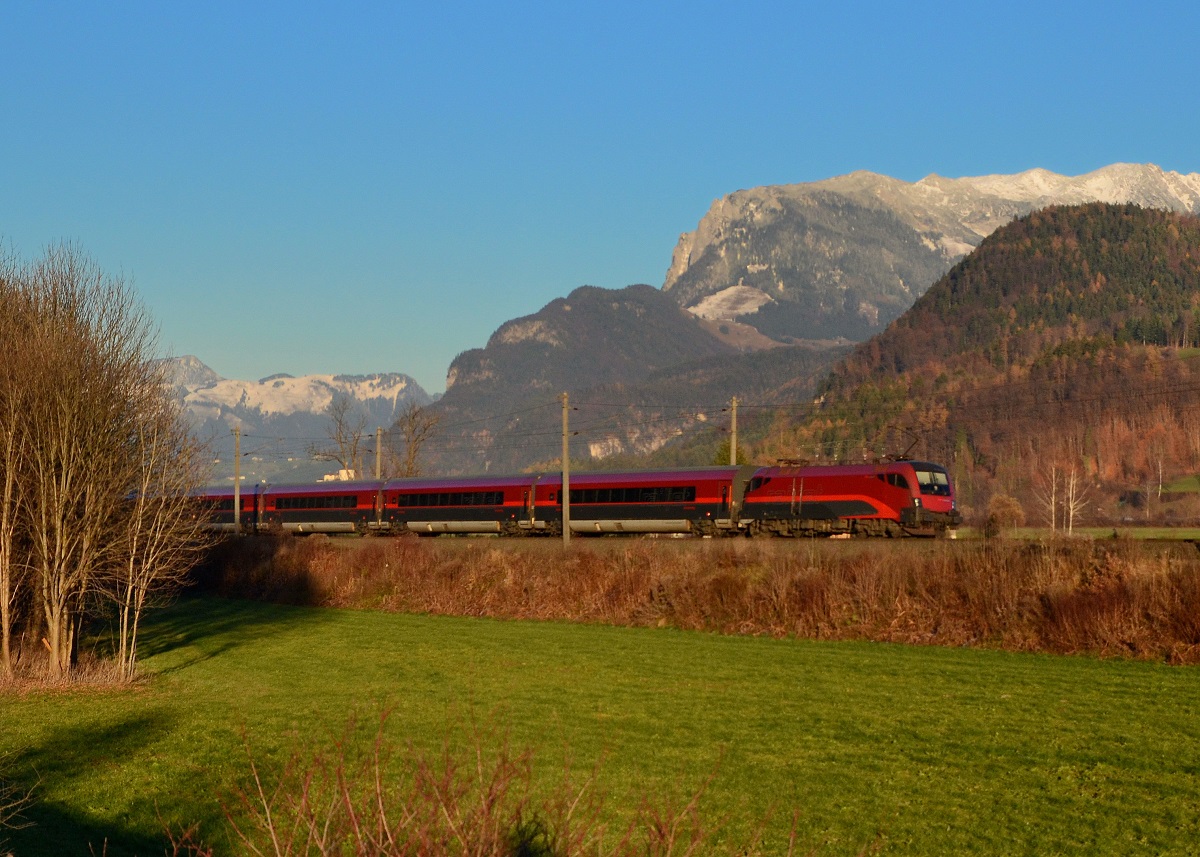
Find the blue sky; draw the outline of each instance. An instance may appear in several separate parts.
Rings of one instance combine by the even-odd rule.
[[[73,240],[108,270],[130,279],[157,321],[165,351],[195,354],[226,377],[255,378],[274,373],[406,371],[432,392],[442,390],[448,363],[462,350],[481,346],[496,327],[582,285],[661,284],[679,233],[693,229],[714,199],[743,187],[816,180],[864,168],[904,179],[1016,172],[1036,166],[1075,175],[1118,161],[1149,162],[1184,173],[1200,171],[1200,3],[1060,3],[546,2],[340,3],[0,2],[0,239],[26,259],[54,241]]]

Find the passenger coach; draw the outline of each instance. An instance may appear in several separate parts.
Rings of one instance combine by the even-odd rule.
[[[570,478],[569,527],[579,535],[650,534],[818,536],[839,535],[940,535],[961,523],[949,475],[942,466],[926,462],[898,461],[878,464],[760,467],[742,466],[577,474]],[[252,486],[241,493],[239,521],[234,522],[234,496],[231,488],[212,489],[198,494],[202,509],[217,529],[242,531],[279,530],[299,533],[536,534],[562,533],[564,516],[561,473],[520,475]]]

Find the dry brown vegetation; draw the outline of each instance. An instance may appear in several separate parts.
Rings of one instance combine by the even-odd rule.
[[[224,595],[316,606],[370,608],[388,611],[667,627],[724,633],[837,640],[864,640],[1157,659],[1179,664],[1200,662],[1200,553],[1193,544],[1151,545],[1129,540],[1058,540],[1051,542],[915,542],[598,540],[578,543],[565,553],[557,542],[406,538],[361,540],[285,537],[235,540],[221,545],[203,571],[205,586]]]
[[[412,747],[399,747],[385,736],[386,712],[373,740],[365,740],[353,720],[341,738],[326,746],[299,748],[279,770],[267,770],[257,762],[248,744],[250,783],[234,793],[225,810],[235,843],[247,853],[262,855],[421,855],[477,855],[481,857],[689,857],[700,854],[737,854],[746,857],[764,853],[761,829],[743,844],[719,843],[726,819],[713,819],[702,803],[711,777],[682,802],[645,800],[623,827],[605,821],[606,796],[600,789],[596,770],[580,777],[565,762],[560,782],[546,790],[535,788],[531,751],[517,752],[496,729],[473,726],[469,736],[447,736],[439,754]],[[207,857],[216,853],[193,827],[168,831],[172,854]],[[795,823],[786,843],[773,843],[772,853],[797,854]]]

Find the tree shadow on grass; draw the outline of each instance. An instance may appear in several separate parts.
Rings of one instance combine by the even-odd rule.
[[[157,656],[179,653],[183,655],[162,666],[148,665],[148,671],[156,676],[176,673],[196,664],[218,657],[231,650],[255,644],[274,634],[322,621],[325,612],[318,609],[287,607],[208,596],[187,596],[169,607],[148,614],[139,633],[138,653],[141,663]]]
[[[146,829],[146,819],[182,817],[208,825],[220,823],[218,818],[203,818],[203,802],[194,799],[201,790],[212,790],[200,771],[179,770],[169,795],[137,794],[129,805],[127,789],[113,794],[111,805],[104,794],[96,795],[85,810],[78,802],[60,803],[58,796],[92,789],[87,780],[128,762],[129,758],[144,754],[148,746],[169,738],[173,720],[159,711],[113,720],[98,712],[92,723],[65,725],[37,744],[5,757],[5,776],[20,792],[32,791],[32,802],[20,814],[27,826],[2,832],[5,851],[18,855],[57,855],[118,857],[163,854],[168,845],[165,830]],[[216,815],[217,807],[208,807],[208,816]]]
[[[0,831],[0,854],[119,857],[169,854],[166,823],[199,824],[201,831],[220,829],[226,821],[216,796],[220,784],[202,763],[178,766],[165,775],[147,777],[147,782],[157,782],[153,794],[138,786],[138,772],[130,773],[131,782],[120,782],[122,768],[168,763],[157,754],[155,746],[170,741],[179,725],[166,708],[125,715],[119,708],[107,707],[99,694],[96,709],[53,729],[35,743],[5,755],[0,775],[20,793],[31,792],[32,801],[20,814],[28,827]],[[325,621],[327,611],[286,607],[207,596],[187,596],[169,607],[148,613],[139,635],[139,657],[150,677],[177,672],[237,649],[255,646],[268,637]],[[113,777],[112,794],[103,794],[94,783]]]

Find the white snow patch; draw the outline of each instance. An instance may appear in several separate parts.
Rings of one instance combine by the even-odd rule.
[[[336,393],[344,393],[360,401],[376,399],[389,399],[394,402],[401,397],[409,385],[408,379],[401,375],[389,373],[351,378],[332,375],[312,375],[297,377],[276,377],[259,381],[221,380],[209,386],[190,392],[185,399],[186,407],[198,413],[210,413],[237,407],[256,409],[265,415],[286,415],[301,412],[320,413],[328,407]]]
[[[707,320],[732,320],[739,316],[754,312],[766,303],[774,303],[773,299],[761,290],[749,286],[737,285],[708,296],[687,309],[691,313]]]

